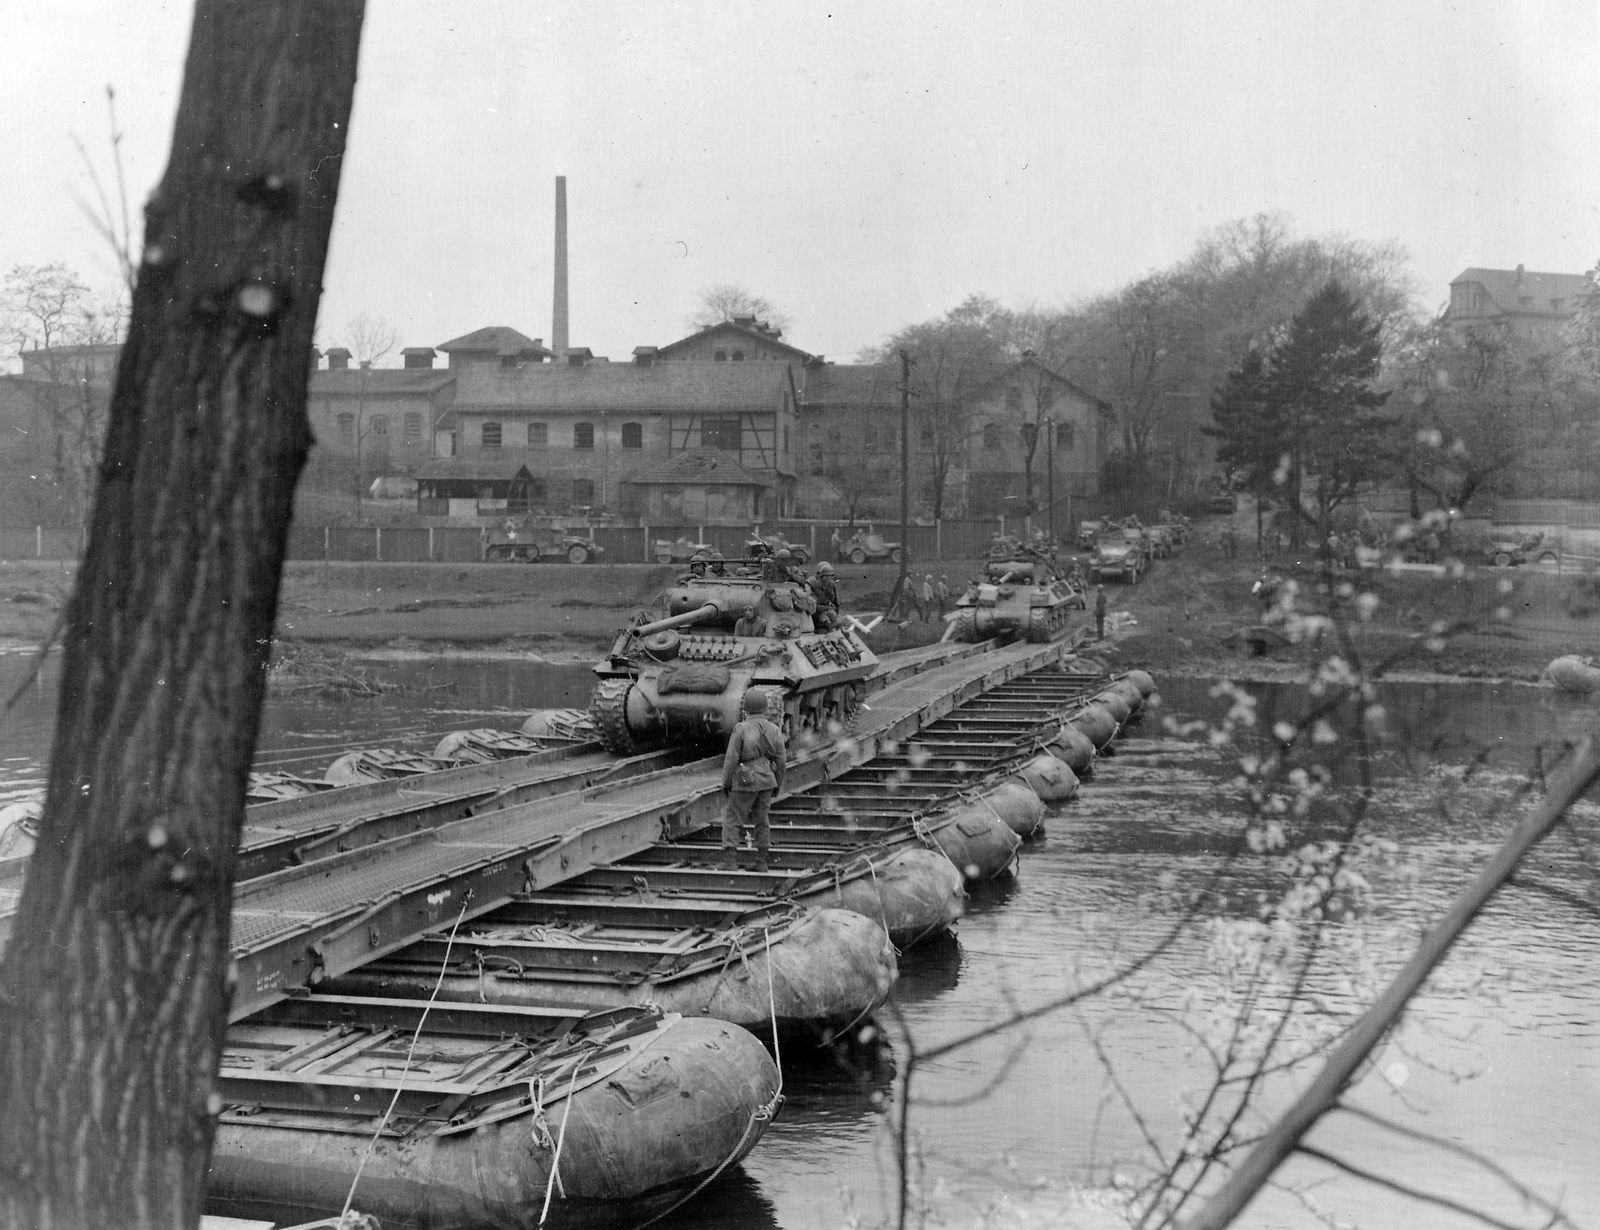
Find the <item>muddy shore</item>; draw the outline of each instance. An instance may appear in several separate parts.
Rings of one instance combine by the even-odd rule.
[[[633,613],[648,608],[678,574],[674,567],[643,565],[347,564],[291,564],[285,576],[278,621],[279,642],[362,655],[490,654],[591,662]],[[1368,665],[1383,662],[1391,675],[1537,681],[1552,657],[1600,651],[1600,609],[1593,577],[1550,569],[1468,567],[1454,575],[1445,572],[1369,570],[1341,579],[1378,599],[1370,621],[1349,624],[1352,647]],[[1247,634],[1262,616],[1250,590],[1261,566],[1249,558],[1226,560],[1215,546],[1196,540],[1173,559],[1157,561],[1145,580],[1135,586],[1108,582],[1109,636],[1097,649],[1110,663],[1172,674],[1266,678],[1296,678],[1314,655],[1310,646],[1275,646],[1263,656],[1254,651]],[[39,643],[57,623],[73,582],[70,564],[13,561],[0,566],[0,645],[17,651]],[[893,565],[841,566],[838,577],[847,610],[870,613],[882,610],[896,578]],[[936,640],[942,626],[916,621],[879,627],[871,639],[880,651]],[[1314,567],[1283,558],[1276,569],[1311,593],[1323,584]],[[938,563],[956,593],[980,565],[976,559]]]

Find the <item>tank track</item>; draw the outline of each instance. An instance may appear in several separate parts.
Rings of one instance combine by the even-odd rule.
[[[1027,641],[1034,643],[1047,643],[1062,631],[1067,625],[1070,619],[1070,611],[1066,603],[1046,608],[1035,608],[1030,614],[1025,633]]]
[[[614,755],[630,756],[639,752],[638,744],[627,724],[626,713],[626,699],[633,682],[628,679],[607,679],[601,681],[592,693],[589,712],[603,747]]]
[[[977,632],[976,610],[972,607],[964,607],[959,610],[955,625],[954,641],[966,643],[975,643],[980,639]]]

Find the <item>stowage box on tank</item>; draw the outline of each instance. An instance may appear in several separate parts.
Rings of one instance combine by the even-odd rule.
[[[848,724],[860,705],[861,681],[875,669],[878,661],[853,628],[818,628],[814,601],[805,583],[792,577],[773,579],[755,575],[687,576],[663,595],[667,614],[654,620],[641,615],[619,634],[606,658],[594,668],[600,680],[591,697],[590,712],[605,748],[620,756],[671,743],[694,744],[724,742],[739,719],[743,695],[751,688],[766,689],[769,718],[780,719],[791,740],[808,732],[826,733]]]

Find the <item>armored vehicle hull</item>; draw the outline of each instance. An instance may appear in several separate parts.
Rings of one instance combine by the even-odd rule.
[[[1021,636],[1033,642],[1047,642],[1066,629],[1072,609],[1085,609],[1084,596],[1064,579],[1047,559],[1039,556],[1031,559],[991,559],[986,562],[983,578],[973,583],[956,602],[955,640],[973,642],[1003,635]]]
[[[819,614],[806,584],[773,561],[727,564],[728,576],[687,576],[664,594],[665,616],[639,619],[620,633],[606,659],[594,667],[600,681],[591,698],[590,712],[603,746],[622,756],[665,744],[712,744],[724,741],[739,719],[744,694],[755,687],[766,691],[769,717],[780,719],[788,737],[825,734],[848,725],[860,703],[861,685],[878,661],[853,629],[818,627]]]

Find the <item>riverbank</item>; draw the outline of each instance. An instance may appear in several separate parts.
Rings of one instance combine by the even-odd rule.
[[[278,619],[279,642],[369,656],[491,655],[573,662],[593,661],[634,613],[649,608],[680,573],[677,567],[642,565],[334,564],[290,564],[285,576]],[[1401,676],[1538,681],[1549,661],[1560,654],[1600,651],[1600,606],[1592,578],[1536,568],[1474,568],[1453,576],[1441,571],[1364,571],[1346,580],[1377,599],[1371,620],[1349,625],[1350,645],[1364,662]],[[1173,559],[1158,561],[1139,585],[1108,584],[1108,640],[1095,647],[1111,666],[1139,666],[1169,675],[1224,675],[1265,679],[1297,677],[1313,657],[1312,646],[1275,645],[1258,654],[1248,631],[1262,618],[1250,588],[1261,570],[1251,559],[1226,560],[1214,545],[1196,540]],[[53,562],[10,562],[0,569],[0,643],[19,650],[39,643],[57,622],[70,591],[73,568]],[[891,565],[840,566],[838,577],[847,610],[875,613],[887,602],[897,574]],[[879,652],[937,640],[942,625],[916,622],[879,625],[870,638]],[[964,559],[937,565],[957,593],[981,561]],[[1310,591],[1321,585],[1314,568],[1281,561],[1278,571]]]

